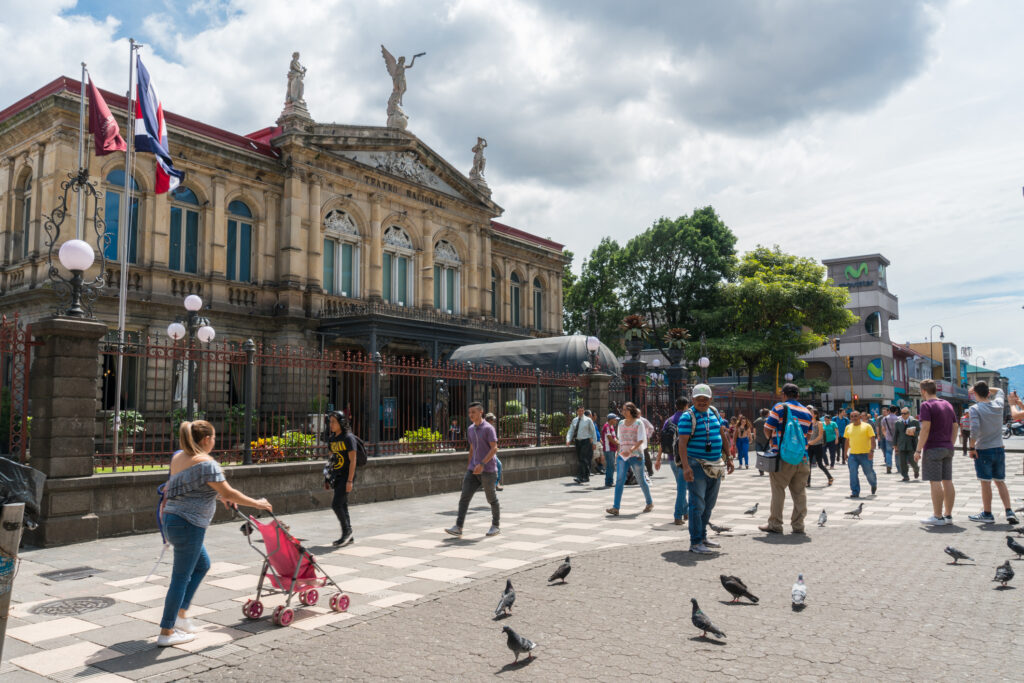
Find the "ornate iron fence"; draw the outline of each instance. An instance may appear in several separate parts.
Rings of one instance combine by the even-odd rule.
[[[10,318],[0,315],[0,454],[25,464],[29,452],[31,419],[30,413],[29,386],[32,347],[36,345],[31,336],[31,327],[23,324],[16,313]]]

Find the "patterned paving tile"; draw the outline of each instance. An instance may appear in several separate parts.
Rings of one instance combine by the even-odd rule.
[[[454,581],[458,579],[462,579],[474,573],[473,571],[437,567],[432,568],[408,574],[408,576],[419,579],[424,579],[436,581]]]
[[[34,644],[64,636],[72,635],[101,627],[100,626],[83,620],[71,617],[66,617],[8,629],[6,635],[30,644]]]

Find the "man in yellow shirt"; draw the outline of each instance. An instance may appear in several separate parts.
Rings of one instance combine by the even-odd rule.
[[[871,487],[871,493],[875,494],[877,487],[877,481],[872,462],[877,443],[876,435],[871,425],[861,420],[861,413],[854,411],[850,413],[851,422],[846,428],[844,434],[844,455],[849,467],[850,475],[851,498],[860,498],[860,484],[858,467],[862,468]]]

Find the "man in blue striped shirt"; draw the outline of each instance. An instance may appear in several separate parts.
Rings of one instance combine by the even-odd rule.
[[[799,464],[791,464],[782,460],[780,455],[779,470],[770,474],[771,497],[770,514],[768,523],[759,527],[761,531],[772,533],[783,533],[783,513],[787,487],[793,500],[793,510],[791,518],[792,533],[805,534],[804,523],[807,511],[806,493],[807,483],[810,476],[810,463],[805,451],[803,459]],[[786,400],[775,405],[769,414],[764,427],[765,434],[770,440],[771,447],[778,451],[781,445],[781,439],[785,431],[789,415],[792,414],[806,438],[811,429],[813,418],[810,410],[799,402],[799,388],[794,384],[788,383],[782,387],[783,396]]]
[[[733,466],[730,454],[723,450],[723,445],[728,443],[727,426],[716,409],[711,406],[712,391],[708,384],[697,384],[693,390],[693,406],[682,414],[678,422],[678,433],[677,458],[688,486],[690,551],[699,554],[709,554],[720,547],[718,543],[707,540],[707,526],[716,503],[722,479],[726,472],[733,473]]]

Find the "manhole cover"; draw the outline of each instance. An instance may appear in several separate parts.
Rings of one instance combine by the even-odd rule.
[[[102,572],[103,571],[86,566],[72,568],[53,571],[39,574],[39,577],[45,579],[53,581],[61,581],[74,580],[86,578]]]
[[[59,616],[79,615],[85,613],[97,611],[113,605],[115,601],[111,598],[105,597],[81,597],[53,601],[41,604],[34,607],[29,610],[34,615]]]

